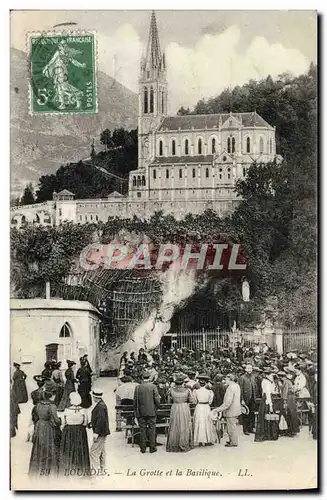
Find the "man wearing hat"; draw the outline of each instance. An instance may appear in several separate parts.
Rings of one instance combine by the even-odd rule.
[[[93,389],[92,394],[95,405],[91,414],[91,421],[89,425],[93,430],[93,442],[90,451],[91,466],[97,471],[105,468],[105,460],[106,458],[105,447],[107,435],[110,435],[108,412],[107,407],[102,398],[103,392],[99,389]]]
[[[243,433],[248,436],[250,433],[254,433],[255,419],[255,401],[257,396],[256,391],[256,382],[255,377],[253,373],[253,368],[251,364],[247,364],[245,367],[245,373],[240,377],[239,382],[241,393],[241,401],[242,405],[246,405],[249,410],[248,414],[243,412],[242,420],[243,428]]]
[[[237,423],[237,419],[241,413],[240,388],[238,384],[234,382],[236,376],[232,373],[226,374],[225,381],[227,388],[224,397],[223,404],[217,408],[217,412],[223,411],[226,418],[227,427],[227,431],[229,436],[229,441],[224,445],[227,447],[238,447]]]
[[[143,383],[137,386],[134,393],[134,405],[135,415],[138,420],[140,431],[140,452],[145,454],[148,441],[151,453],[156,452],[156,410],[160,405],[160,397],[156,385],[150,382],[150,373],[146,370],[143,374]]]

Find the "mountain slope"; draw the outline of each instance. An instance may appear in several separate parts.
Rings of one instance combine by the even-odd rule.
[[[89,155],[91,142],[94,137],[99,145],[99,135],[104,129],[108,128],[112,130],[117,127],[122,127],[129,129],[136,127],[138,110],[137,95],[104,73],[98,71],[98,113],[91,115],[31,115],[29,111],[28,68],[27,54],[11,47],[11,65],[10,86],[11,108],[11,190],[13,194],[19,194],[28,181],[36,182],[41,174],[52,174],[63,164],[75,161]]]

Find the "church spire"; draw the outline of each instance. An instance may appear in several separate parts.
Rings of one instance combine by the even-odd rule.
[[[158,30],[157,25],[156,16],[154,11],[152,11],[151,19],[150,24],[148,41],[146,55],[146,61],[149,65],[149,69],[155,69],[160,67],[162,60],[162,56],[160,46]]]

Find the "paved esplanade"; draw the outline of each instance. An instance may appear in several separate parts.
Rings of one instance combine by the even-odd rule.
[[[97,477],[80,477],[62,478],[50,484],[48,478],[41,479],[36,482],[30,482],[27,474],[32,444],[26,441],[31,409],[31,401],[20,406],[22,412],[19,416],[19,429],[16,437],[11,439],[12,459],[12,483],[14,488],[23,484],[26,489],[44,488],[73,489],[158,489],[257,489],[312,488],[316,486],[317,456],[317,446],[306,426],[302,428],[300,436],[293,438],[282,437],[276,442],[254,443],[254,435],[244,436],[240,425],[240,444],[238,448],[225,448],[225,436],[221,443],[211,447],[197,448],[186,453],[167,453],[164,446],[165,436],[159,436],[158,440],[163,444],[155,454],[141,454],[138,446],[133,447],[125,442],[124,432],[115,433],[115,396],[116,378],[100,378],[96,385],[104,390],[104,399],[108,406],[111,434],[107,439],[107,476]],[[88,430],[90,444],[92,439],[92,432]],[[33,390],[34,384],[28,390]]]

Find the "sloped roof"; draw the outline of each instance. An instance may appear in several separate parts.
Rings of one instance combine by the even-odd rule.
[[[158,130],[160,131],[169,130],[192,130],[192,128],[196,130],[211,129],[218,129],[219,120],[222,124],[231,116],[238,120],[245,127],[271,127],[264,119],[255,112],[250,113],[235,113],[213,114],[192,115],[174,116],[164,118]]]
[[[120,198],[124,196],[120,193],[116,191],[113,192],[108,195],[108,198],[112,198],[112,197],[116,198]]]
[[[71,192],[66,189],[63,190],[56,194],[59,195],[66,195],[75,196],[74,193]]]
[[[151,165],[166,164],[190,164],[194,163],[199,164],[203,163],[207,164],[212,163],[213,159],[213,155],[203,155],[193,156],[187,155],[189,156],[185,156],[177,157],[179,156],[163,157],[159,157],[155,158]]]

